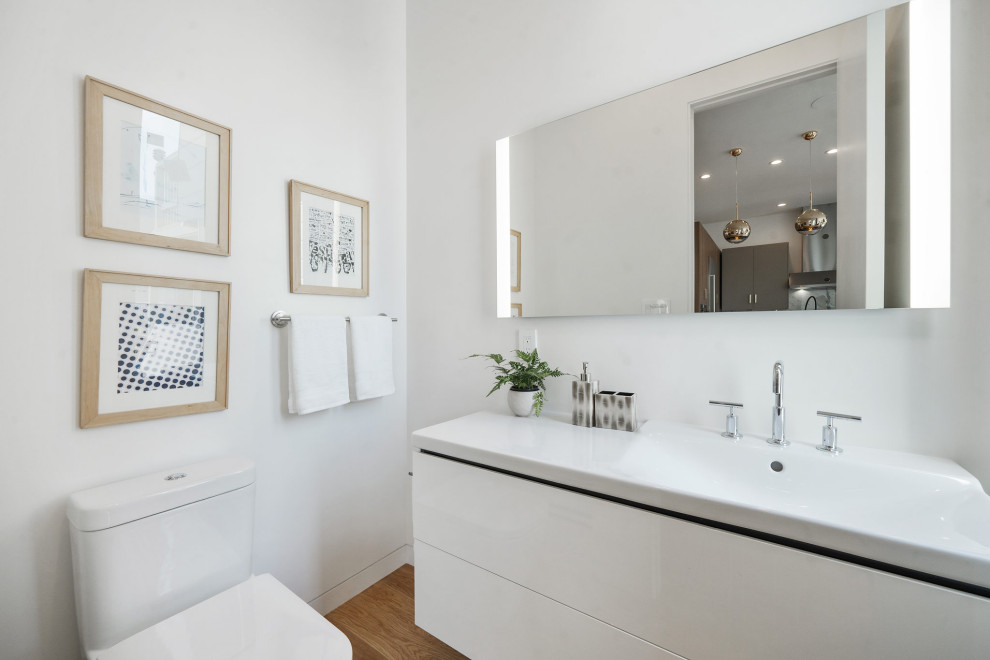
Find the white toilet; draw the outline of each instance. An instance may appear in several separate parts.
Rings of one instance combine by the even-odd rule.
[[[346,636],[270,575],[251,576],[255,470],[252,462],[242,458],[225,458],[114,483],[73,494],[68,502],[77,614],[82,644],[88,660],[216,660],[227,658],[242,660],[339,660],[352,658],[351,646]]]

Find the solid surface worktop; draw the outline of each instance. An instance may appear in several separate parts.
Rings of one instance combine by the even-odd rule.
[[[850,446],[839,456],[817,451],[813,445],[796,442],[786,447],[770,446],[763,437],[749,436],[734,440],[722,437],[720,431],[659,420],[646,421],[637,432],[578,427],[546,416],[525,418],[489,412],[479,412],[413,432],[412,441],[416,449],[633,504],[734,531],[913,577],[990,597],[990,499],[973,476],[948,459]]]

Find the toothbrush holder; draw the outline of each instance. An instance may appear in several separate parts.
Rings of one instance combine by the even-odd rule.
[[[629,431],[635,431],[638,427],[638,422],[636,408],[636,394],[628,392],[604,391],[596,394],[595,393],[594,422],[595,427],[602,428]]]

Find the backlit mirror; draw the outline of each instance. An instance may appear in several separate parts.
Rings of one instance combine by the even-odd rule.
[[[948,7],[942,0],[914,0],[497,141],[497,301],[499,317],[704,313],[767,310],[810,310],[949,306],[949,106]],[[828,222],[812,236],[798,233],[794,222],[809,206],[809,194]],[[722,230],[737,214],[751,228],[743,243],[727,242]]]

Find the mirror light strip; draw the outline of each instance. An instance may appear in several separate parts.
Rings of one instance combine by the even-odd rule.
[[[510,137],[496,141],[496,294],[497,316],[502,318],[511,316],[511,285],[509,269],[510,231]]]
[[[950,154],[951,132],[950,0],[915,0],[910,5],[909,29],[910,105],[910,154],[912,165],[910,175],[910,259],[911,278],[910,307],[932,308],[948,307],[950,303],[950,263],[951,161]]]

